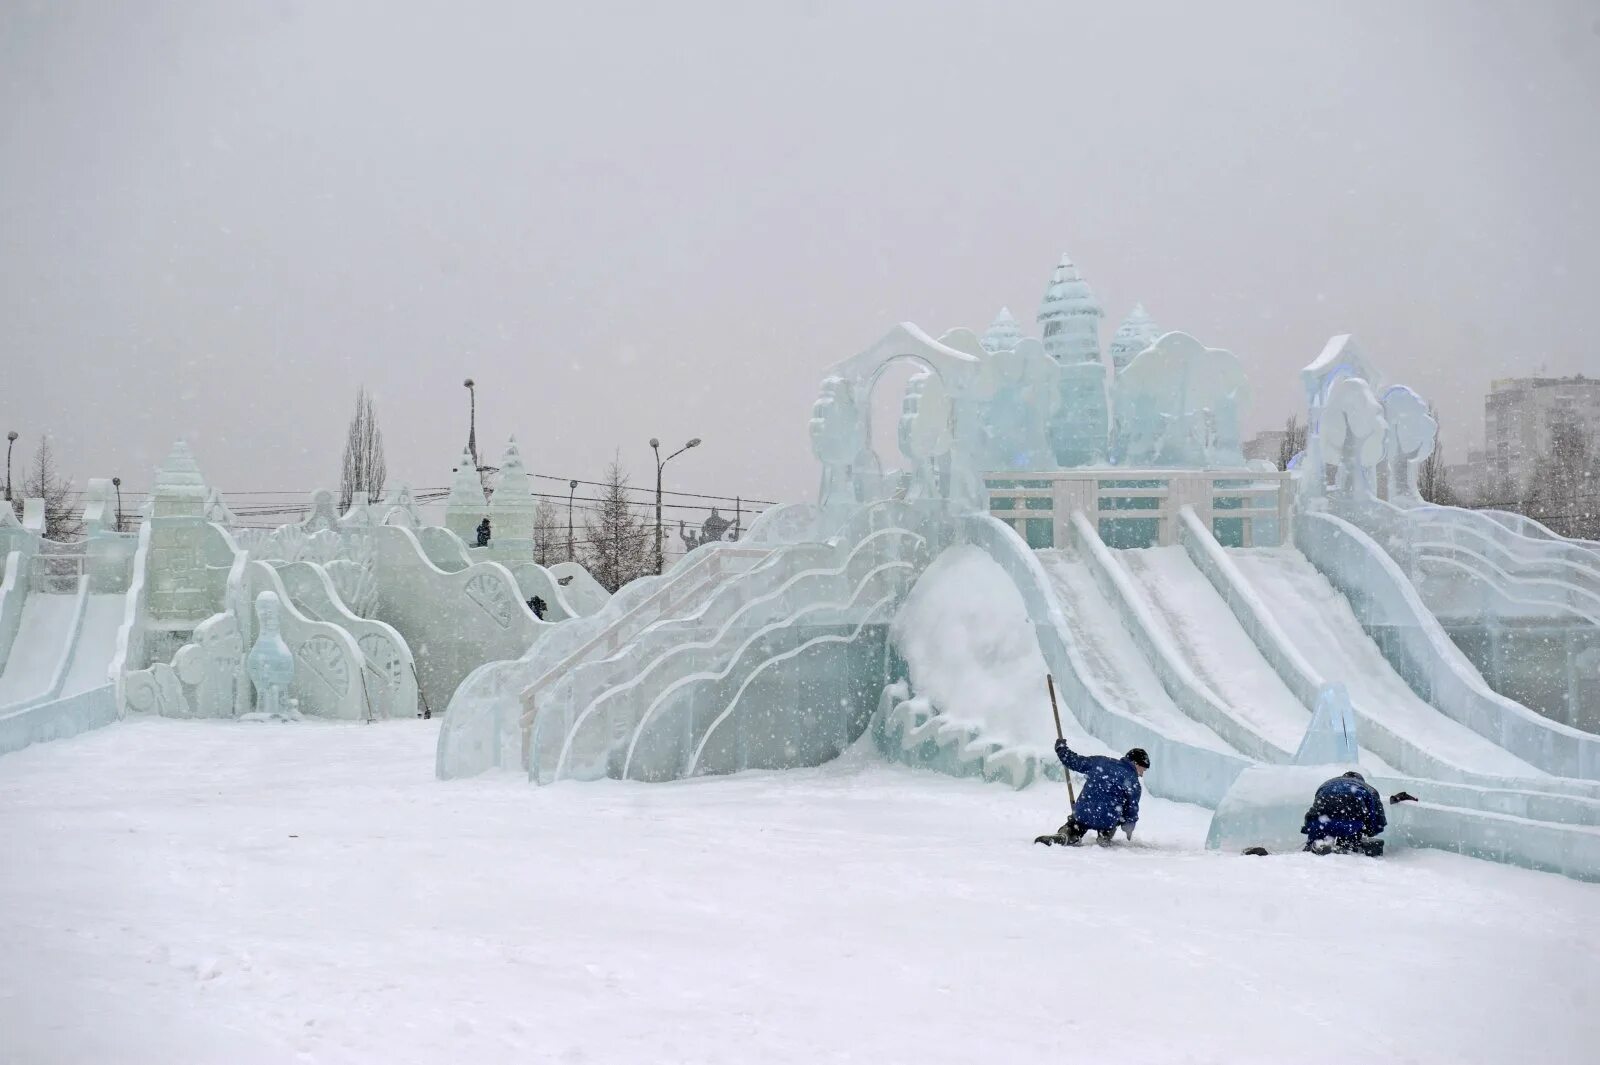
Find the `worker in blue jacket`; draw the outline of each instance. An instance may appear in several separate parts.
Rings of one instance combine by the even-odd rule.
[[[1387,819],[1381,794],[1366,782],[1359,772],[1349,771],[1322,784],[1315,793],[1312,805],[1307,811],[1301,832],[1308,837],[1304,850],[1319,853],[1358,853],[1375,857],[1382,854],[1385,841],[1375,838],[1387,828]],[[1413,799],[1402,791],[1390,799],[1395,802]]]
[[[1143,748],[1132,748],[1120,759],[1103,756],[1084,756],[1072,751],[1064,739],[1055,743],[1055,752],[1066,769],[1083,774],[1086,779],[1068,820],[1055,836],[1040,836],[1036,841],[1051,844],[1077,845],[1090,830],[1097,831],[1101,845],[1110,844],[1117,829],[1121,827],[1130,841],[1139,816],[1139,807],[1142,790],[1140,778],[1150,767],[1150,758]]]

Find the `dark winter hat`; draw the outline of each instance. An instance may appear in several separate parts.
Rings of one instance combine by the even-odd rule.
[[[1125,754],[1124,759],[1148,770],[1151,764],[1148,754],[1143,748],[1136,748],[1131,749]]]
[[[1364,777],[1359,772],[1353,771],[1348,771],[1342,775],[1346,778],[1351,778],[1365,783]]]

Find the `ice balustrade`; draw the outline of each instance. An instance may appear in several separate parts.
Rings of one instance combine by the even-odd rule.
[[[563,676],[549,699],[539,707],[530,741],[530,762],[540,783],[566,776],[625,775],[638,742],[632,741],[614,765],[615,737],[642,731],[654,714],[683,717],[719,712],[727,704],[711,682],[725,682],[741,668],[762,669],[762,663],[774,659],[770,644],[775,632],[801,625],[803,618],[812,626],[840,624],[841,607],[861,609],[860,598],[888,576],[902,576],[919,568],[914,558],[923,544],[921,536],[895,528],[871,532],[853,545],[819,546],[782,552],[783,565],[753,573],[755,582],[737,581],[716,600],[733,609],[717,611],[696,620],[711,631],[688,642],[671,637],[646,650],[645,660],[620,662],[622,679],[594,697],[561,698],[564,691],[582,682],[582,671]],[[647,751],[643,758],[667,759],[678,772],[691,771],[698,759],[684,760],[685,752]],[[783,577],[776,587],[764,591],[759,586],[768,575]],[[891,584],[872,603],[887,597],[892,602],[897,585]],[[665,715],[668,707],[677,707],[677,715]]]
[[[1014,528],[1032,548],[1045,548],[1070,544],[1072,515],[1080,511],[1089,517],[1101,540],[1114,548],[1165,546],[1177,542],[1178,514],[1185,506],[1193,508],[1221,540],[1237,546],[1278,545],[1290,528],[1292,492],[1288,475],[1278,470],[1226,471],[1156,469],[1079,470],[1042,473],[992,473],[985,476],[990,514]]]
[[[1566,536],[1555,532],[1537,520],[1518,513],[1490,508],[1471,511],[1476,515],[1495,522],[1511,532],[1531,540],[1550,542],[1577,549],[1591,556],[1596,561],[1600,561],[1600,541]]]

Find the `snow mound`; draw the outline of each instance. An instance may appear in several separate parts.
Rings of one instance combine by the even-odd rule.
[[[1002,567],[977,546],[959,545],[940,554],[919,579],[890,627],[893,644],[908,665],[913,691],[928,701],[950,725],[979,729],[985,740],[1047,753],[1056,737],[1045,681],[1047,670],[1023,598]]]

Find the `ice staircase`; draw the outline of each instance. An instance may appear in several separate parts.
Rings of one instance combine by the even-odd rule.
[[[453,701],[441,734],[437,770],[441,777],[468,776],[494,766],[518,769],[537,782],[602,778],[661,780],[747,768],[816,764],[835,756],[864,730],[880,690],[887,654],[886,630],[895,608],[928,560],[927,514],[900,502],[888,501],[863,507],[827,540],[774,543],[710,544],[690,554],[663,578],[639,580],[621,589],[600,614],[568,622],[517,662],[491,664],[470,675]]]

